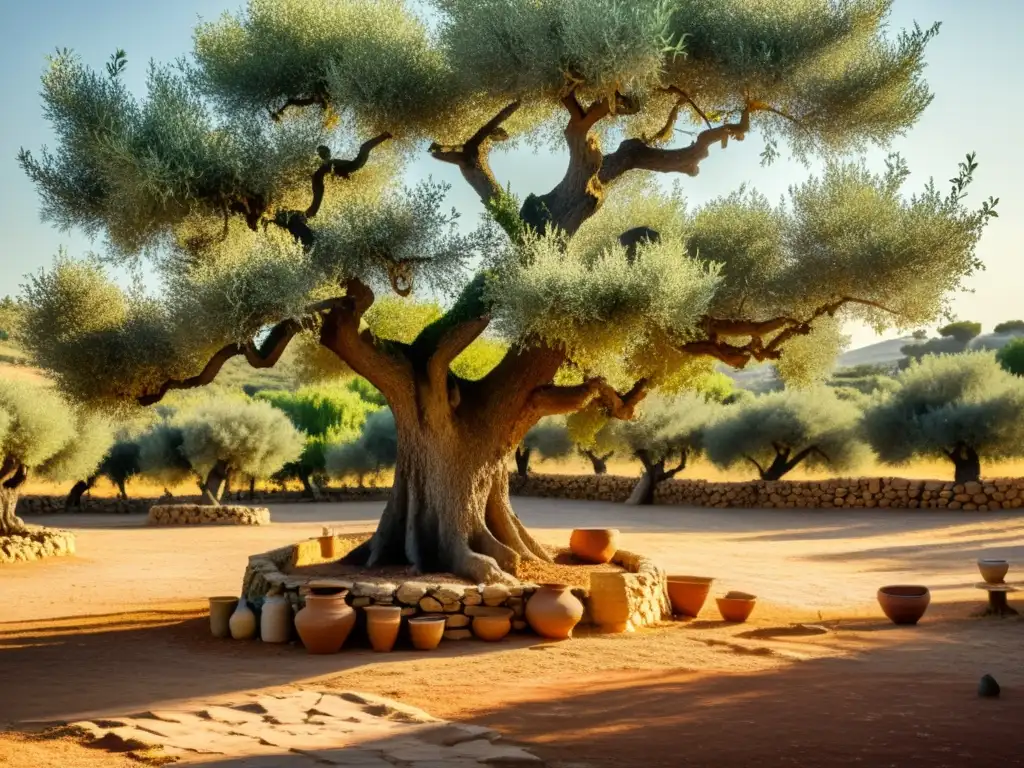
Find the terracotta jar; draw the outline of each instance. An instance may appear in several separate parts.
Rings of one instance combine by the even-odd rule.
[[[930,593],[927,587],[918,585],[892,585],[883,587],[878,590],[877,597],[880,606],[885,614],[894,624],[903,625],[915,625],[925,613],[930,602]]]
[[[319,537],[319,541],[322,559],[334,560],[336,556],[336,540],[333,535],[324,535]]]
[[[977,564],[980,572],[985,582],[991,584],[999,584],[1003,583],[1009,568],[1008,561],[1000,559],[978,559]]]
[[[573,629],[582,617],[584,609],[582,604],[571,592],[568,586],[563,584],[542,584],[526,603],[525,616],[531,628],[539,635],[546,638],[559,640],[571,638]]]
[[[372,605],[365,607],[367,626],[367,632],[374,651],[381,652],[387,652],[391,651],[397,639],[401,625],[401,608],[397,606]]]
[[[256,615],[249,606],[247,600],[243,597],[237,601],[236,607],[229,620],[230,633],[232,638],[238,640],[247,640],[255,637],[257,629],[257,624]]]
[[[270,643],[287,643],[291,638],[293,619],[291,604],[284,595],[269,595],[264,599],[260,620],[260,637],[263,642]]]
[[[221,638],[227,638],[231,636],[230,625],[230,619],[237,606],[238,598],[230,596],[217,596],[209,598],[210,622],[211,632],[214,637]]]
[[[356,623],[356,614],[353,608],[346,603],[344,592],[333,595],[307,595],[305,606],[295,615],[295,627],[308,653],[313,654],[329,654],[339,652]]]
[[[437,648],[441,641],[446,627],[446,617],[442,615],[410,617],[408,624],[411,642],[416,650],[432,650]]]
[[[756,596],[741,592],[728,592],[724,597],[716,599],[719,611],[724,621],[740,623],[744,622],[748,619],[756,604]]]
[[[576,529],[571,532],[570,543],[570,548],[573,554],[579,559],[589,563],[602,564],[610,562],[616,552],[619,532],[617,529]]]
[[[667,579],[667,590],[673,613],[680,616],[694,617],[698,615],[706,600],[713,582],[713,578],[688,576],[675,576],[669,575]]]
[[[490,642],[497,642],[504,638],[511,631],[512,609],[501,607],[488,607],[486,608],[478,608],[474,613],[472,621],[472,630],[475,636],[482,640]]]

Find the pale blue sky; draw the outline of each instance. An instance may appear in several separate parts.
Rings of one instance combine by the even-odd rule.
[[[988,269],[970,281],[975,293],[958,296],[953,305],[961,318],[979,320],[988,328],[1000,320],[1024,316],[1020,243],[1024,240],[1024,145],[1017,129],[1024,115],[1019,99],[1024,92],[1023,3],[1018,0],[896,0],[893,28],[943,21],[942,32],[929,47],[927,77],[937,96],[915,129],[893,147],[905,155],[912,171],[911,189],[933,175],[944,187],[965,152],[977,151],[980,164],[972,197],[975,202],[990,194],[1000,197],[1000,215],[987,230],[979,251]],[[210,18],[239,6],[242,0],[178,0],[160,3],[134,0],[39,0],[1,3],[0,26],[7,32],[0,53],[0,106],[0,295],[17,292],[24,274],[49,264],[61,244],[75,256],[99,247],[79,232],[63,233],[39,221],[37,195],[15,162],[19,146],[36,150],[53,139],[42,116],[38,82],[48,54],[60,46],[74,49],[92,66],[101,67],[117,46],[128,50],[127,83],[141,92],[148,58],[166,62],[191,51],[191,31],[198,17]],[[698,204],[747,182],[774,198],[809,172],[785,157],[770,168],[759,167],[760,142],[756,136],[743,143],[731,143],[726,151],[713,150],[697,178],[683,178],[689,201]],[[492,163],[499,178],[520,194],[547,191],[562,173],[564,160],[547,154],[496,155]],[[453,168],[424,157],[411,171],[418,176],[429,175],[452,182],[451,200],[471,221],[481,208]],[[851,328],[856,346],[875,339],[868,329]],[[871,155],[872,163],[880,163],[884,152]]]

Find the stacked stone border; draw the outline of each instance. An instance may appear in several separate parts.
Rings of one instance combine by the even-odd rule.
[[[148,511],[147,526],[169,525],[269,525],[271,521],[270,510],[264,507],[249,507],[233,505],[224,505],[218,506],[187,504],[177,504],[173,505],[155,505]]]
[[[44,558],[71,555],[75,554],[75,537],[70,531],[30,526],[25,533],[6,536],[0,536],[0,563],[9,563],[38,560]]]
[[[812,481],[783,481],[714,482],[699,480],[672,480],[660,484],[656,490],[655,504],[718,508],[911,508],[980,511],[1021,508],[1024,504],[1024,478],[998,478],[963,484],[933,480],[914,480],[896,477],[874,478],[861,477]],[[628,498],[638,478],[615,476],[536,474],[524,479],[511,474],[509,483],[512,495],[552,498],[622,502]],[[332,502],[385,500],[390,490],[385,488],[353,488],[331,489],[316,500],[305,498],[297,491],[271,491],[258,493],[250,499],[247,492],[231,493],[230,501],[267,502]],[[108,514],[146,514],[154,504],[167,503],[167,498],[114,499],[85,497],[76,512]],[[16,511],[20,515],[65,513],[65,498],[56,496],[21,496]],[[194,499],[183,499],[181,503],[193,503]]]
[[[470,627],[473,616],[481,612],[483,607],[506,607],[512,610],[514,631],[526,631],[528,626],[524,618],[525,604],[539,585],[525,583],[518,586],[448,583],[413,580],[400,583],[375,583],[332,578],[332,582],[349,590],[347,601],[356,608],[372,605],[401,605],[403,616],[443,615],[447,617],[445,639],[460,640],[472,637]],[[571,591],[585,605],[582,624],[599,626],[616,631],[630,631],[671,618],[664,571],[652,561],[640,554],[619,550],[612,560],[626,572],[595,572],[591,574],[591,589],[576,587]],[[286,573],[291,569],[330,562],[321,555],[320,539],[311,539],[250,557],[243,579],[242,594],[249,600],[257,603],[273,590],[283,590],[296,613],[305,604],[305,587],[317,578]],[[336,536],[336,556],[342,555],[347,542]]]

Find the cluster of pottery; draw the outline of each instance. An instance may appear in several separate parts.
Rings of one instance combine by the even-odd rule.
[[[262,603],[259,620],[247,600],[233,597],[214,597],[209,599],[211,632],[217,638],[252,639],[258,635],[263,642],[284,643],[291,641],[293,627],[308,652],[312,654],[332,654],[340,651],[357,623],[357,611],[346,602],[347,590],[341,587],[311,585],[303,608],[292,618],[291,605],[284,595],[268,595]],[[582,619],[584,607],[565,584],[543,584],[538,588],[526,603],[525,618],[532,629],[542,637],[558,640],[570,638],[577,623]],[[370,605],[363,608],[367,635],[374,651],[390,652],[398,639],[402,624],[402,606]],[[512,630],[513,612],[511,608],[478,606],[472,617],[471,628],[474,635],[483,641],[498,642]],[[430,614],[410,617],[407,621],[410,642],[416,650],[434,650],[443,638],[447,621],[447,614]]]
[[[713,582],[713,578],[690,576],[671,576],[667,576],[667,589],[674,616],[697,617],[708,596]],[[726,595],[716,598],[717,607],[723,620],[727,622],[742,623],[748,619],[756,605],[756,596],[744,592],[730,591]]]
[[[930,590],[924,585],[889,585],[879,589],[877,595],[878,602],[883,612],[895,625],[916,625],[924,615],[930,603]],[[986,584],[1002,585],[1009,568],[1008,561],[1000,559],[979,559],[976,564]]]

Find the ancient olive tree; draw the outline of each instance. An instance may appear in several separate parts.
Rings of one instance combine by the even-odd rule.
[[[726,469],[753,466],[762,480],[776,481],[800,465],[810,469],[824,468],[839,471],[855,468],[870,455],[860,434],[862,412],[856,403],[840,398],[830,388],[818,387],[804,390],[790,390],[762,395],[725,409],[722,417],[704,434],[708,458],[715,464]]]
[[[115,440],[99,465],[92,473],[77,481],[70,491],[65,501],[65,507],[69,509],[81,506],[81,499],[84,494],[95,486],[96,482],[103,476],[117,487],[119,499],[128,499],[127,482],[141,471],[140,462],[140,449],[138,443],[128,435],[120,434]]]
[[[382,409],[370,414],[366,419],[358,438],[329,447],[326,452],[325,462],[327,474],[343,480],[355,477],[361,488],[366,475],[375,475],[385,470],[394,468],[399,458],[398,447],[398,435],[395,418],[389,409]]]
[[[514,455],[517,474],[523,478],[527,477],[530,469],[530,462],[535,454],[541,460],[547,460],[567,457],[572,451],[574,446],[563,418],[547,417],[536,424],[527,432],[521,444],[517,446]]]
[[[0,379],[0,529],[0,536],[16,534],[26,530],[16,511],[20,489],[32,472],[46,480],[62,482],[80,479],[91,475],[102,460],[113,439],[113,429],[106,419],[74,408],[49,387],[20,381]]]
[[[143,99],[126,90],[121,53],[99,72],[67,53],[56,57],[43,77],[43,99],[59,146],[19,158],[42,195],[44,214],[57,225],[105,235],[114,258],[151,254],[167,288],[157,297],[123,293],[96,265],[64,261],[28,286],[27,346],[67,393],[89,401],[155,403],[170,390],[206,385],[233,356],[260,368],[275,365],[293,338],[312,340],[382,392],[395,419],[399,445],[393,490],[375,536],[349,556],[354,563],[407,562],[422,570],[449,570],[479,582],[509,580],[521,558],[549,558],[510,509],[505,463],[531,427],[543,418],[590,408],[627,420],[650,386],[680,386],[718,360],[731,366],[785,359],[788,345],[831,317],[863,319],[880,328],[934,322],[946,297],[978,266],[974,248],[995,201],[969,211],[963,200],[975,163],[964,163],[948,194],[929,184],[911,198],[902,194],[907,168],[895,158],[881,174],[842,161],[842,154],[887,142],[911,128],[933,97],[922,77],[925,49],[938,27],[887,33],[888,0],[723,0],[431,0],[426,21],[404,0],[250,0],[246,9],[198,27],[193,56],[176,67],[154,66]],[[794,187],[783,205],[745,189],[693,211],[654,180],[669,174],[696,177],[705,158],[753,132],[766,139],[766,162],[785,150],[830,158],[823,176]],[[533,141],[554,142],[566,172],[553,188],[517,199],[491,170],[491,153]],[[411,341],[389,338],[370,323],[376,292],[408,296],[413,289],[458,297]],[[396,174],[407,160],[425,156],[462,175],[489,214],[477,230],[464,229],[443,204],[444,186],[427,181],[402,191]],[[453,370],[453,361],[485,332],[500,338],[505,353],[473,380]]]
[[[277,472],[287,463],[296,461],[302,453],[304,438],[283,412],[264,401],[235,398],[225,398],[202,403],[178,411],[165,421],[157,423],[140,438],[140,461],[144,475],[169,485],[176,485],[192,476],[199,477],[205,503],[218,504],[226,485],[236,473],[259,478],[267,477]]]
[[[265,400],[287,415],[294,426],[305,435],[303,451],[297,460],[287,463],[278,474],[279,477],[296,478],[302,483],[304,495],[313,498],[320,497],[318,479],[326,473],[326,451],[330,445],[354,440],[359,434],[367,415],[378,408],[367,402],[356,392],[340,383],[306,386],[294,391],[262,391],[256,398]]]
[[[865,413],[865,435],[882,461],[899,465],[916,458],[942,458],[953,462],[955,482],[960,483],[979,480],[982,461],[1024,457],[1024,381],[1003,370],[991,352],[971,352],[958,355],[926,358],[901,372],[897,379],[899,388]]]
[[[641,477],[626,503],[633,505],[653,505],[655,490],[660,483],[673,477],[686,468],[688,462],[699,457],[704,451],[704,435],[722,409],[706,392],[688,392],[674,397],[650,396],[640,407],[633,420],[608,420],[589,441],[582,433],[583,429],[579,424],[573,424],[575,436],[589,449],[632,456],[641,462],[643,469]]]

